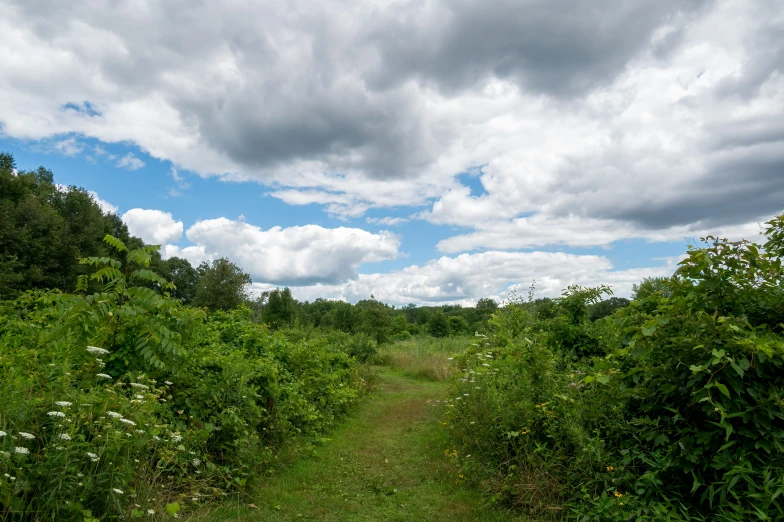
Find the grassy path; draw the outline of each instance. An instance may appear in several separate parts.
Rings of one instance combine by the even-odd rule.
[[[254,521],[333,521],[348,522],[371,521],[505,522],[517,519],[508,514],[496,512],[483,506],[483,500],[479,494],[455,483],[456,471],[447,461],[443,453],[447,443],[436,419],[436,408],[430,406],[430,401],[444,398],[448,388],[446,383],[412,378],[386,368],[380,372],[377,388],[372,397],[342,426],[331,434],[329,441],[319,447],[315,456],[298,459],[288,468],[259,484],[251,493],[252,499],[237,506],[224,506],[200,520],[215,521],[231,520]],[[251,501],[257,508],[252,510],[246,506]]]

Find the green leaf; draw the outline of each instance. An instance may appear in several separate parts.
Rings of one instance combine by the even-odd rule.
[[[606,386],[609,382],[609,377],[610,376],[601,374],[596,376],[597,383],[598,382],[602,384]]]
[[[723,384],[716,382],[715,387],[719,389],[719,391],[727,397],[730,398],[730,393],[726,386]]]
[[[168,513],[173,516],[177,514],[180,511],[181,507],[179,503],[177,502],[173,502],[175,503],[171,503],[167,504],[165,508]]]

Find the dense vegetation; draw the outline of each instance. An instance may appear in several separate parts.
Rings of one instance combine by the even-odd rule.
[[[709,237],[705,248],[692,248],[671,279],[646,281],[637,287],[632,304],[597,322],[588,321],[588,307],[609,289],[569,287],[555,302],[517,302],[501,308],[491,320],[492,335],[478,340],[460,359],[461,374],[445,416],[457,445],[453,455],[467,473],[490,488],[497,500],[507,502],[538,518],[589,521],[632,520],[780,520],[784,518],[784,284],[784,216],[768,223],[764,245]]]
[[[249,296],[250,277],[226,258],[195,266],[181,258],[162,259],[157,249],[132,236],[117,215],[104,213],[84,189],[57,186],[49,170],[17,171],[11,156],[0,153],[0,519],[126,520],[188,509],[244,486],[250,477],[270,471],[281,447],[314,437],[336,424],[364,394],[369,364],[390,365],[413,377],[454,382],[443,420],[452,442],[446,458],[457,466],[458,482],[471,481],[487,490],[496,503],[541,520],[784,520],[784,267],[784,215],[767,223],[765,244],[708,237],[704,248],[691,248],[673,278],[646,279],[635,286],[631,300],[613,297],[610,288],[568,287],[559,299],[535,299],[535,284],[526,299],[513,297],[502,305],[484,298],[474,307],[389,306],[371,297],[354,304],[324,299],[300,303],[287,287]]]

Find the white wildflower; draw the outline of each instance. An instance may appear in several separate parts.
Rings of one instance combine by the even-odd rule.
[[[135,426],[135,422],[132,421],[128,419],[122,418],[120,418],[119,421],[132,426]]]
[[[14,450],[15,453],[20,454],[29,454],[29,450],[27,448],[23,447],[15,447]]]
[[[87,452],[86,454],[89,458],[94,459],[98,459],[98,456],[95,454],[91,452]]]
[[[149,389],[149,387],[145,385],[138,383],[129,383],[132,387],[140,389]]]
[[[59,437],[61,440],[70,441],[71,439],[70,435],[66,434],[60,434]]]
[[[192,461],[192,465],[195,467],[199,467],[201,463],[202,462],[198,459],[193,459]]]
[[[47,413],[48,416],[55,417],[65,417],[65,415],[63,412],[55,411],[51,411]]]
[[[35,439],[35,436],[32,434],[25,432],[18,432],[20,436],[28,440]]]
[[[173,385],[173,383],[172,382],[167,380],[166,382],[165,380],[165,384],[168,385]]]
[[[155,510],[153,509],[148,509],[147,512],[148,515],[153,515],[155,514]]]
[[[134,431],[137,433],[142,434],[144,433],[144,430],[138,429]]]
[[[136,398],[138,399],[142,399],[145,398],[141,395],[136,395]]]
[[[86,351],[94,355],[105,355],[111,353],[107,350],[99,347],[91,346],[87,346]]]
[[[484,363],[483,366],[488,367],[490,367],[490,365],[486,363]]]
[[[79,478],[81,478],[85,476],[80,472],[75,475]]]
[[[123,417],[122,415],[116,412],[112,411],[108,411],[107,414],[109,416],[113,418],[122,419]]]
[[[180,435],[177,433],[173,433],[171,437],[173,442],[180,442],[182,439],[181,435]]]
[[[121,489],[115,488],[111,489],[116,493],[122,495],[124,493]]]
[[[0,437],[4,437],[8,434],[6,432],[2,431],[0,431]]]
[[[68,407],[72,406],[72,403],[67,401],[57,401],[54,403],[58,406],[63,407]]]

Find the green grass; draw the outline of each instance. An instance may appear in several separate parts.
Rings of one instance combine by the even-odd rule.
[[[473,337],[442,338],[429,337],[414,337],[409,340],[401,341],[381,346],[372,361],[401,370],[406,375],[425,378],[438,381],[445,381],[454,373],[454,364],[448,359],[451,355],[465,350],[467,346],[476,341]]]
[[[203,521],[332,521],[349,522],[372,521],[461,521],[504,522],[520,519],[508,513],[494,510],[478,492],[456,482],[458,471],[443,454],[448,445],[446,434],[438,421],[439,409],[430,405],[446,396],[448,385],[444,382],[413,378],[398,370],[381,367],[373,396],[311,456],[297,459],[273,477],[262,479],[251,490],[249,497],[229,502],[217,509],[192,515],[189,519]]]

